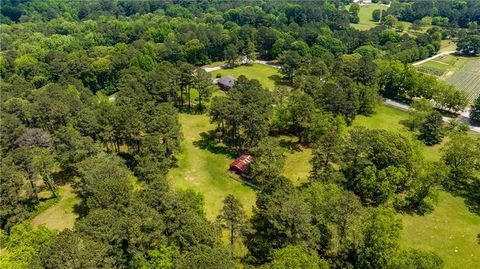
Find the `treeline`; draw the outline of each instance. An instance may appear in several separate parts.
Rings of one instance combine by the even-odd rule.
[[[432,24],[447,27],[477,28],[480,23],[480,3],[474,0],[460,1],[446,1],[442,0],[424,1],[401,0],[399,1],[393,1],[385,14],[385,15],[390,14],[395,15],[399,20],[411,22],[418,22],[427,17],[430,18]]]

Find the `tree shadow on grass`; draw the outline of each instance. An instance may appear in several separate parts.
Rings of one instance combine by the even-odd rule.
[[[209,131],[200,133],[201,139],[197,141],[194,141],[193,144],[194,145],[200,148],[208,151],[215,154],[222,154],[227,156],[231,158],[235,158],[239,155],[234,151],[231,150],[226,146],[219,143],[218,142],[217,134],[215,130],[211,130]]]
[[[275,86],[286,86],[288,85],[287,81],[285,81],[280,75],[274,74],[276,75],[272,75],[268,76],[268,78],[274,81]]]
[[[280,148],[281,147],[293,153],[294,152],[298,152],[302,151],[302,147],[298,142],[290,140],[282,139],[277,140],[279,141]]]

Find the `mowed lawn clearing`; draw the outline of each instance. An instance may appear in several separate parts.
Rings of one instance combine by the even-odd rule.
[[[372,20],[372,12],[377,9],[384,10],[385,10],[389,7],[381,4],[367,4],[369,5],[364,5],[360,6],[359,17],[360,20],[358,24],[353,24],[352,22],[351,26],[358,30],[368,30],[375,27],[379,25],[379,23]],[[347,6],[347,11],[349,8],[349,6]]]
[[[480,245],[477,244],[477,234],[480,233],[480,216],[474,214],[468,211],[463,199],[459,197],[455,197],[450,194],[442,191],[439,196],[439,202],[433,212],[424,216],[412,215],[402,215],[403,225],[403,233],[401,243],[403,247],[410,248],[433,251],[444,260],[446,269],[455,268],[461,269],[466,268],[479,268],[480,264]]]
[[[237,78],[241,75],[243,75],[249,79],[256,79],[265,87],[271,90],[277,86],[283,84],[282,76],[277,68],[270,66],[262,64],[256,63],[246,65],[242,65],[234,68],[229,68],[217,70],[211,72],[213,78],[215,78],[219,73],[221,77],[228,76],[232,76]]]
[[[75,221],[78,216],[74,211],[74,206],[80,203],[80,199],[76,195],[73,190],[71,186],[67,184],[59,187],[60,196],[60,200],[54,205],[50,207],[38,215],[32,220],[32,224],[36,226],[40,224],[44,224],[50,229],[55,229],[60,231],[69,228],[73,228]]]
[[[201,134],[213,130],[215,126],[210,123],[207,115],[198,115],[180,114],[179,118],[182,128],[184,139],[181,144],[182,152],[177,155],[178,161],[178,167],[172,168],[169,172],[167,177],[172,186],[179,189],[187,189],[189,188],[202,193],[205,198],[205,210],[208,219],[215,220],[221,209],[223,200],[228,194],[232,194],[238,198],[242,203],[246,211],[250,216],[254,204],[256,195],[253,189],[239,182],[228,176],[227,171],[233,158],[223,152],[224,149],[219,146],[215,145],[209,149],[208,148],[202,149],[199,144],[202,138]]]

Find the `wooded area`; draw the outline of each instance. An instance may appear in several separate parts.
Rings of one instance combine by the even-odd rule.
[[[401,247],[402,222],[398,214],[424,216],[434,211],[439,191],[446,191],[465,200],[469,210],[480,215],[480,136],[470,133],[468,124],[456,118],[444,123],[443,115],[454,117],[469,107],[471,124],[480,121],[480,96],[472,104],[464,92],[415,68],[411,63],[438,54],[442,40],[455,40],[460,54],[474,58],[480,53],[480,1],[393,1],[378,18],[376,27],[361,32],[350,25],[359,22],[359,5],[346,0],[316,1],[233,1],[121,0],[76,1],[2,0],[0,34],[1,115],[0,150],[0,268],[397,268],[443,268],[444,262],[436,252]],[[179,179],[204,172],[192,170],[187,176],[181,169],[186,144],[214,153],[216,160],[193,150],[190,162],[222,161],[203,166],[219,187],[229,167],[213,167],[245,154],[252,155],[252,163],[242,171],[250,185],[235,185],[252,198],[253,208],[247,208],[230,190],[215,202],[219,211],[214,220],[206,215],[206,199],[200,188],[176,188]],[[382,128],[370,128],[353,124],[357,118],[374,116],[384,97],[411,105],[403,125],[408,128],[407,134]],[[63,199],[68,190],[68,213],[77,216],[72,227],[54,231],[31,220]],[[297,184],[284,175],[288,163],[285,147],[311,151],[311,172]],[[214,78],[203,66],[217,62],[226,63],[217,76],[235,75],[234,86],[223,92],[212,82]],[[187,115],[210,120],[212,129],[181,125]],[[434,145],[441,146],[439,158],[432,160],[421,151]],[[398,20],[427,28],[423,31],[405,32]],[[252,63],[256,60],[268,61],[268,72]],[[252,79],[239,65],[263,79]]]

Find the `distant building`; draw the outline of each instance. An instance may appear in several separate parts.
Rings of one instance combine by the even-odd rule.
[[[231,163],[230,166],[229,170],[241,175],[245,173],[249,166],[253,161],[253,157],[250,155],[241,155],[241,156]]]
[[[226,92],[230,90],[234,85],[234,81],[235,81],[234,77],[230,76],[228,76],[221,78],[217,79],[217,84],[221,89],[222,90]]]

